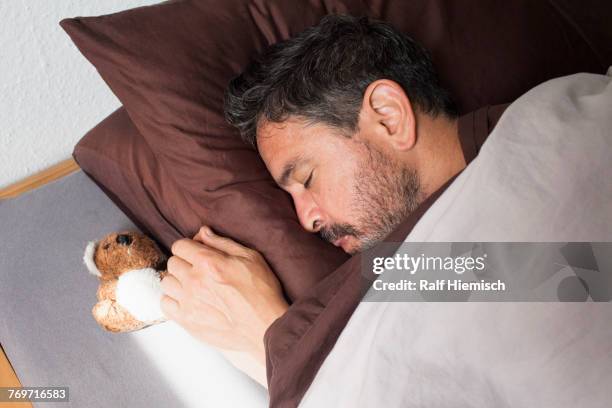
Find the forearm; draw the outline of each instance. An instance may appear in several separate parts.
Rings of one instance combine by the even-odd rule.
[[[258,333],[254,336],[253,343],[253,347],[247,352],[241,352],[222,350],[224,355],[233,365],[266,388],[267,388],[266,363],[264,336],[266,331],[274,321],[285,313],[288,307],[284,299],[282,301],[278,300],[272,303],[259,318],[261,322]]]

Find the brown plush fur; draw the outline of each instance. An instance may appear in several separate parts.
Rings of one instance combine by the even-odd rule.
[[[92,308],[92,313],[96,321],[105,329],[114,332],[127,332],[141,329],[149,325],[135,319],[128,311],[116,303],[116,292],[117,280],[120,275],[130,270],[150,267],[158,270],[162,279],[168,273],[164,270],[166,258],[155,242],[142,233],[131,231],[124,231],[110,234],[97,243],[93,259],[101,275],[99,278],[100,282],[97,292],[98,303]],[[132,242],[128,245],[123,245],[117,242],[117,235],[128,235]]]
[[[129,270],[151,267],[157,269],[164,260],[165,262],[165,257],[155,242],[143,234],[131,231],[123,231],[125,232],[111,233],[99,242],[94,256],[94,260],[96,265],[102,274],[101,279],[116,279],[123,273]],[[132,243],[127,246],[119,244],[115,241],[118,235],[129,235],[132,239]]]

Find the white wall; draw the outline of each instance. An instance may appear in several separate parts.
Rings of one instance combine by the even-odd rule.
[[[138,6],[156,3],[160,0],[0,0],[0,184],[1,188],[70,157],[73,147],[86,132],[119,106],[119,102],[99,76],[94,68],[78,51],[57,23],[62,19],[68,17],[106,14]]]

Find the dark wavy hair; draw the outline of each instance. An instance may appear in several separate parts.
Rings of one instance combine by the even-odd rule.
[[[357,131],[358,119],[364,93],[368,85],[378,79],[388,79],[397,82],[403,89],[417,110],[435,116],[442,113],[453,118],[458,113],[447,91],[440,86],[430,57],[427,51],[408,36],[400,32],[387,23],[363,17],[359,18],[346,15],[327,15],[317,25],[307,29],[296,36],[271,46],[252,61],[245,71],[230,82],[226,92],[224,104],[226,120],[238,129],[245,141],[256,148],[256,133],[260,121],[282,122],[291,116],[298,116],[312,123],[322,123],[335,127],[349,136]]]

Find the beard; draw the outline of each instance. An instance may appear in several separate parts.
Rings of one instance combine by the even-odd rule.
[[[348,252],[352,254],[368,249],[380,242],[416,209],[422,200],[422,193],[421,186],[417,171],[397,161],[393,160],[383,152],[364,142],[367,152],[366,156],[359,165],[357,173],[355,177],[356,183],[351,194],[351,205],[347,212],[355,219],[355,223],[334,224],[322,227],[319,233],[323,239],[332,242],[345,235],[354,236],[359,243]]]

